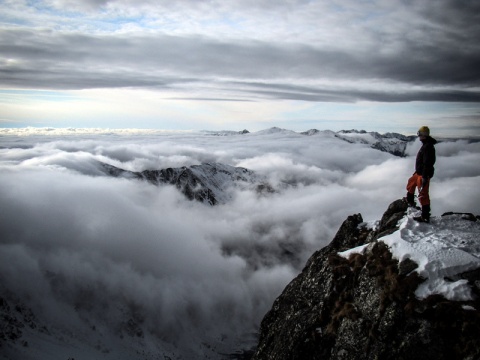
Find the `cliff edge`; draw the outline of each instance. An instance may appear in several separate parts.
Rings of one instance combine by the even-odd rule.
[[[348,216],[330,244],[312,255],[302,272],[285,288],[261,323],[259,342],[253,360],[276,359],[303,360],[310,359],[424,359],[480,359],[480,248],[479,244],[480,222],[474,215],[449,213],[432,219],[432,224],[417,224],[412,219],[414,210],[408,209],[401,199],[391,204],[375,228],[364,223],[361,214]]]

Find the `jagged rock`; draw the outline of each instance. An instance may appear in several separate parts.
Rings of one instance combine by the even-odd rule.
[[[392,256],[387,246],[376,238],[396,230],[398,221],[406,213],[406,205],[399,199],[389,206],[383,217],[377,230],[370,230],[360,226],[363,218],[359,214],[351,216],[343,223],[332,242],[326,247],[316,252],[308,261],[302,272],[285,288],[261,323],[259,342],[253,360],[302,359],[341,359],[356,360],[379,359],[391,360],[396,359],[480,359],[480,342],[477,335],[480,331],[480,305],[478,297],[473,306],[465,307],[460,301],[449,301],[439,295],[434,295],[420,301],[413,293],[424,280],[414,270],[418,265],[409,259],[399,264]],[[363,254],[353,254],[347,259],[338,255],[337,252],[370,242]],[[475,271],[464,275],[472,283],[480,283],[479,272]]]
[[[408,206],[406,202],[400,199],[391,203],[387,209],[387,210],[383,215],[380,221],[379,226],[377,232],[378,234],[377,238],[386,235],[395,231],[398,229],[397,225],[399,220],[401,220],[405,214],[405,213],[408,208]]]
[[[185,167],[173,169],[175,168],[170,168],[159,170],[147,170],[140,173],[139,177],[155,184],[166,183],[174,185],[190,200],[197,200],[201,202],[205,202],[211,205],[214,205],[218,202],[211,188],[208,187],[205,181],[201,176],[199,172],[194,170],[199,166],[193,166],[189,168]],[[215,173],[217,170],[215,166],[209,166],[207,170],[210,173]]]
[[[406,275],[410,273],[416,269],[417,267],[418,269],[418,264],[409,258],[407,258],[399,263],[398,266],[398,271],[399,275]]]
[[[140,172],[135,172],[122,169],[109,164],[100,163],[100,167],[106,174],[111,176],[145,180],[155,185],[162,184],[169,184],[173,185],[178,189],[190,200],[196,200],[210,205],[214,205],[227,202],[230,197],[229,188],[235,186],[249,187],[261,194],[275,192],[271,185],[267,183],[263,177],[257,175],[252,171],[245,168],[216,163],[204,163],[199,165],[185,166],[177,168],[169,168],[157,170],[147,170]]]

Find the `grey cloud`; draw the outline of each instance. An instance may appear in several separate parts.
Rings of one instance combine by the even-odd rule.
[[[261,97],[315,101],[353,101],[360,100],[391,101],[454,101],[479,102],[479,94],[475,87],[479,85],[480,71],[477,65],[480,61],[480,54],[475,44],[464,50],[442,46],[437,42],[422,47],[406,40],[398,53],[385,55],[375,51],[327,50],[299,44],[287,44],[244,40],[231,43],[195,36],[138,35],[134,36],[120,35],[99,36],[72,34],[58,34],[44,31],[2,30],[0,37],[0,49],[8,57],[19,61],[0,68],[3,86],[60,89],[76,89],[106,87],[148,87],[160,90],[202,89],[207,92],[206,85],[219,91],[226,90],[231,98],[249,99],[246,95],[249,91]],[[390,90],[378,91],[363,90],[362,85],[370,81],[381,81],[387,84],[422,86],[423,90],[407,90],[402,93],[397,93]],[[359,86],[351,85],[341,92],[325,85],[309,86],[290,84],[290,77],[301,83],[306,80],[320,80],[357,82]],[[234,86],[242,82],[248,86],[247,92]],[[258,79],[262,79],[263,85],[259,85]]]
[[[480,4],[475,1],[466,1],[460,2],[453,0],[442,0],[434,3],[435,7],[425,2],[419,3],[412,1],[407,1],[408,5],[418,9],[419,12],[426,18],[437,24],[442,24],[445,28],[456,29],[456,35],[465,39],[472,38],[480,29],[480,23],[478,22],[480,10]],[[465,28],[472,32],[464,32]]]
[[[422,91],[418,90],[389,91],[387,90],[382,91],[362,90],[352,88],[342,89],[319,89],[315,87],[311,87],[282,84],[261,84],[255,83],[241,83],[245,86],[237,92],[244,92],[268,98],[297,100],[325,102],[353,102],[359,100],[386,102],[432,101],[451,102],[480,102],[480,92],[458,89],[437,89],[429,87]]]

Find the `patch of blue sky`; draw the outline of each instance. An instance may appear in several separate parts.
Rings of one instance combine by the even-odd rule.
[[[203,25],[211,27],[218,27],[219,25],[235,29],[242,28],[245,21],[244,19],[238,17],[234,18],[228,14],[223,14],[223,16],[214,18],[205,19],[200,21],[200,24]]]
[[[75,28],[78,24],[78,20],[84,20],[84,14],[75,10],[59,9],[51,6],[41,1],[33,1],[29,0],[25,2],[23,9],[20,7],[6,15],[8,23],[18,23],[18,25],[40,26],[41,27],[47,26],[52,29],[62,30],[64,29]]]
[[[121,29],[128,25],[133,25],[138,28],[142,28],[144,29],[151,28],[155,28],[152,25],[152,19],[145,16],[121,16],[117,17],[107,18],[102,19],[102,23],[106,26],[110,26],[112,28]]]
[[[19,17],[15,16],[15,17],[9,14],[6,14],[2,12],[0,12],[0,24],[4,25],[23,26],[27,26],[31,24],[30,21],[24,18]],[[0,2],[0,4],[0,9],[2,6]]]
[[[5,103],[10,103],[30,101],[38,101],[63,102],[81,99],[79,97],[73,94],[67,92],[44,90],[27,90],[17,89],[13,90],[5,89],[0,89],[0,102]]]
[[[27,0],[26,5],[29,9],[33,10],[37,15],[47,15],[55,17],[68,17],[66,18],[82,16],[79,12],[71,10],[72,11],[66,10],[61,10],[57,8],[50,6],[42,1]]]
[[[158,29],[158,27],[151,19],[145,16],[114,16],[104,13],[106,14],[93,17],[88,17],[84,16],[76,18],[75,20],[79,21],[83,31],[88,31],[94,33],[116,32],[119,31],[127,30],[133,31]]]
[[[61,8],[54,7],[42,1],[27,0],[22,11],[18,7],[16,11],[10,11],[6,13],[0,13],[0,23],[9,24],[20,26],[31,25],[37,25],[44,26],[37,22],[40,21],[44,22],[48,19],[48,26],[53,29],[60,30],[68,30],[75,31],[80,30],[90,32],[107,32],[120,30],[129,24],[135,24],[136,27],[146,27],[149,21],[143,16],[127,16],[101,11],[94,14],[88,12],[84,12],[75,7],[69,8],[65,7]],[[0,7],[4,2],[0,0]],[[30,14],[25,17],[25,13]]]
[[[213,13],[203,17],[195,19],[195,25],[191,28],[202,33],[207,33],[212,36],[216,34],[220,36],[224,36],[231,32],[234,34],[237,33],[242,34],[248,24],[248,20],[237,13],[231,13],[223,12]],[[183,26],[183,23],[179,22],[170,23],[178,28]]]

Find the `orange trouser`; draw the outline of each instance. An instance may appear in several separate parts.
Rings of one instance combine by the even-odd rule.
[[[409,179],[406,188],[409,193],[414,194],[415,194],[415,190],[416,188],[421,189],[418,196],[419,201],[422,206],[426,205],[430,205],[429,190],[429,185],[430,181],[429,178],[426,184],[422,189],[422,176],[417,174],[418,173],[414,173]]]

